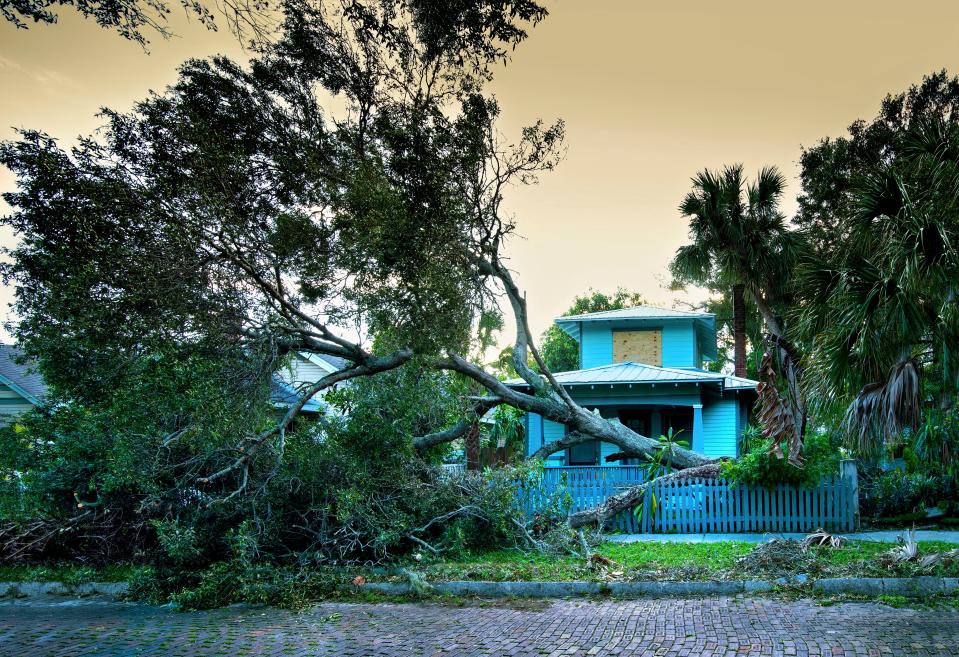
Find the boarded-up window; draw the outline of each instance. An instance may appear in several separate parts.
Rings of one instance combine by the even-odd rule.
[[[662,367],[662,334],[660,330],[642,330],[634,331],[621,330],[613,332],[613,362],[625,362],[629,361]]]

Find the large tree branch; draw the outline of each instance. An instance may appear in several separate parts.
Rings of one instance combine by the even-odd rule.
[[[414,438],[413,445],[416,450],[423,451],[438,445],[450,442],[466,434],[477,419],[481,418],[484,414],[493,408],[504,403],[502,399],[493,397],[477,400],[470,411],[468,416],[449,428]]]
[[[625,452],[638,456],[652,456],[662,447],[659,441],[636,433],[618,421],[606,419],[584,409],[573,401],[572,406],[554,399],[535,396],[512,389],[483,369],[452,353],[447,358],[434,361],[434,367],[456,371],[474,380],[492,393],[504,403],[524,411],[535,413],[549,420],[568,425],[573,436],[542,446],[529,458],[546,458],[551,454],[575,444],[596,440],[612,443]],[[673,464],[679,468],[699,466],[713,462],[710,458],[696,452],[677,447],[674,450]]]
[[[569,433],[561,439],[547,443],[538,449],[530,458],[539,458],[544,459],[556,452],[586,442],[598,440],[616,445],[629,457],[652,457],[662,449],[660,441],[639,434],[630,429],[617,420],[606,419],[580,408],[573,416],[572,422],[566,422],[570,429]],[[678,468],[686,468],[703,466],[715,462],[713,458],[673,445],[672,450],[671,466]]]
[[[571,514],[569,520],[570,528],[576,528],[591,525],[601,526],[609,519],[621,512],[635,507],[642,502],[647,491],[655,485],[662,482],[691,478],[716,478],[720,472],[719,462],[714,462],[678,471],[652,479],[642,484],[634,486],[608,498],[601,505]]]
[[[479,265],[480,271],[496,277],[502,284],[510,301],[516,325],[516,338],[513,355],[514,366],[522,378],[539,394],[544,394],[546,390],[542,383],[542,377],[546,378],[554,392],[571,408],[577,406],[563,386],[557,382],[535,345],[529,326],[527,303],[507,268],[497,260],[489,261],[480,258]],[[527,351],[531,354],[540,370],[541,376],[531,370],[527,364]]]

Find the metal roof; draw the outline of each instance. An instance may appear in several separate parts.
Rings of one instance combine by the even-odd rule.
[[[7,384],[16,392],[35,405],[41,404],[47,393],[47,387],[41,375],[35,370],[35,363],[29,360],[22,364],[16,361],[24,355],[20,349],[12,345],[0,344],[0,380]]]
[[[755,390],[759,382],[745,378],[733,376],[730,375],[725,377],[724,389],[751,389]]]
[[[715,383],[726,389],[755,389],[757,382],[742,378],[729,376],[719,373],[690,368],[665,368],[633,362],[625,362],[615,364],[553,374],[558,383],[565,385],[592,384],[673,383]],[[505,385],[520,387],[528,385],[523,379],[506,380]]]
[[[645,305],[635,307],[560,317],[555,321],[590,321],[620,319],[679,319],[714,318],[715,314],[702,312],[663,308]]]

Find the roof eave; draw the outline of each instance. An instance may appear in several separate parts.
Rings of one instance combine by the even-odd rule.
[[[12,381],[9,377],[0,374],[0,382],[6,385],[19,395],[34,405],[39,407],[41,404],[41,400],[29,392],[21,386]]]

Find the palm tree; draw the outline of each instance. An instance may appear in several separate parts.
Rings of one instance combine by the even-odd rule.
[[[959,306],[956,295],[959,262],[959,126],[935,118],[912,125],[904,132],[899,156],[865,170],[851,192],[850,210],[838,217],[838,228],[847,239],[815,260],[804,260],[799,267],[797,327],[807,343],[815,346],[810,358],[810,389],[822,412],[845,407],[848,436],[860,452],[875,452],[905,428],[916,428],[921,421],[924,400],[948,410],[956,401],[959,334]]]
[[[746,298],[747,294],[761,313],[769,331],[777,335],[782,334],[779,317],[773,312],[773,302],[783,285],[785,271],[792,261],[793,237],[786,229],[783,216],[778,206],[785,184],[784,175],[775,167],[764,167],[752,184],[744,185],[742,165],[737,164],[716,172],[704,170],[692,179],[693,187],[680,206],[681,213],[689,219],[691,243],[678,248],[670,266],[675,280],[681,284],[690,283],[730,292],[732,296],[735,375],[746,375]]]

